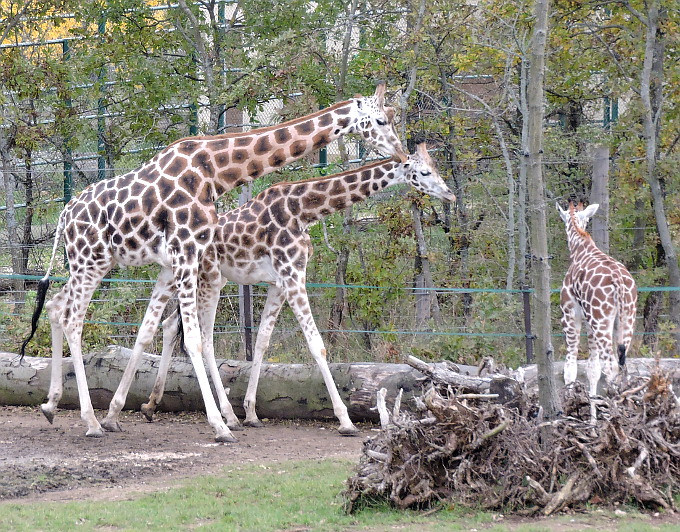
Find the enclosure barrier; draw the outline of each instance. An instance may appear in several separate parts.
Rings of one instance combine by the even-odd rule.
[[[502,331],[489,332],[450,330],[426,330],[404,329],[394,330],[347,328],[339,329],[319,328],[320,333],[344,333],[380,335],[484,338],[525,338],[526,363],[533,363],[532,341],[534,337],[531,331],[530,295],[534,291],[530,288],[516,289],[438,287],[427,288],[407,286],[388,286],[323,283],[308,282],[307,289],[333,288],[381,290],[416,292],[425,290],[443,294],[469,294],[473,293],[484,294],[493,294],[522,295],[522,307],[524,331],[520,332]],[[230,325],[216,322],[215,330],[225,333],[240,333],[244,342],[252,341],[253,334],[257,334],[258,326]],[[109,326],[117,328],[122,327],[136,328],[142,325],[139,321],[110,321],[91,319],[84,323]],[[102,280],[102,283],[136,284],[153,285],[156,281],[152,279],[137,279],[109,277]],[[11,280],[38,281],[43,277],[36,275],[0,274],[0,279]],[[663,287],[638,287],[639,293],[654,292],[669,292],[680,291],[680,287],[661,286]],[[69,278],[60,276],[49,276],[50,281],[64,282]],[[635,335],[642,336],[659,334],[659,332],[645,332],[638,329]],[[25,312],[6,312],[5,316],[27,316]],[[252,353],[252,346],[244,345],[246,354]],[[553,332],[552,337],[564,337],[562,332]],[[136,302],[145,302],[149,299],[135,298]],[[553,288],[550,293],[559,293],[560,288]],[[267,286],[264,282],[254,286]],[[252,334],[244,334],[247,328]],[[226,285],[236,286],[231,281]],[[47,319],[44,313],[40,319]],[[293,333],[293,328],[285,331]]]

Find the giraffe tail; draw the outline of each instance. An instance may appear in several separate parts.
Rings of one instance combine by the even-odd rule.
[[[25,350],[27,345],[33,337],[37,329],[40,316],[44,307],[47,292],[49,288],[50,282],[49,276],[53,266],[57,249],[63,233],[65,225],[64,216],[64,210],[60,215],[54,240],[52,253],[47,270],[43,278],[38,282],[36,298],[36,306],[31,319],[31,330],[29,335],[22,343],[20,350],[20,363],[25,355]]]
[[[177,329],[175,337],[175,344],[179,343],[179,347],[181,355],[185,357],[189,357],[186,347],[184,336],[182,316],[178,306],[177,313]]]
[[[625,366],[626,360],[626,346],[623,344],[618,344],[617,348],[618,354],[619,367],[622,368]]]
[[[616,335],[615,342],[616,340],[619,368],[624,369],[626,362],[627,347],[624,341],[624,328],[627,327],[627,321],[624,315],[624,298],[625,284],[620,270],[616,276],[617,293],[616,294],[617,300]]]

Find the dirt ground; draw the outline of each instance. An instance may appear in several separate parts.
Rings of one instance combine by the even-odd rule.
[[[85,429],[76,411],[59,410],[52,426],[43,417],[38,407],[0,407],[0,503],[27,501],[116,500],[129,499],[137,494],[167,489],[178,479],[204,474],[218,473],[223,466],[247,464],[267,464],[286,461],[335,457],[358,461],[364,439],[378,429],[372,424],[359,424],[362,433],[357,437],[343,437],[337,434],[335,423],[295,421],[268,421],[264,429],[249,428],[235,433],[240,442],[236,444],[214,444],[212,431],[203,415],[192,413],[158,413],[156,421],[147,424],[139,412],[123,412],[121,419],[125,432],[111,433],[100,439],[84,437]],[[605,516],[596,512],[539,519],[502,516],[490,523],[475,525],[478,531],[503,523],[509,531],[529,525],[538,529],[565,532],[587,529],[614,530],[626,522],[626,518],[608,512]],[[637,516],[633,523],[656,527],[661,526],[680,527],[680,516],[675,514]]]
[[[216,444],[213,439],[213,433],[204,416],[193,413],[158,413],[154,423],[147,423],[139,412],[123,412],[121,419],[125,431],[121,433],[107,433],[104,438],[85,438],[85,427],[76,411],[60,410],[55,417],[54,424],[50,425],[37,407],[0,407],[0,501],[15,500],[67,500],[100,499],[113,500],[128,497],[130,492],[151,491],[177,478],[214,473],[231,464],[269,463],[282,461],[340,457],[358,461],[363,439],[373,431],[373,425],[359,425],[362,433],[357,437],[343,437],[338,434],[334,423],[291,421],[269,421],[264,428],[250,428],[234,433],[240,442],[233,444]],[[102,418],[105,412],[98,412],[98,418]]]

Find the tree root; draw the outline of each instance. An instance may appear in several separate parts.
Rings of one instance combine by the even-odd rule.
[[[416,411],[405,410],[399,399],[390,413],[383,399],[379,404],[383,429],[365,442],[362,456],[356,472],[347,482],[346,509],[351,512],[372,501],[387,501],[399,508],[427,508],[441,501],[529,515],[539,513],[547,515],[591,501],[600,501],[609,504],[637,501],[642,507],[674,509],[674,498],[680,491],[680,427],[680,406],[670,388],[670,380],[656,373],[645,381],[633,381],[618,396],[590,398],[584,386],[578,383],[563,390],[563,417],[546,421],[537,417],[536,397],[520,397],[511,403],[498,404],[484,388],[501,377],[491,374],[473,383],[467,376],[455,377],[451,366],[426,370],[430,380],[425,393],[415,401]],[[597,424],[589,424],[591,404],[598,409]],[[545,444],[545,434],[549,434],[552,444]],[[472,384],[481,386],[481,390],[471,390]]]

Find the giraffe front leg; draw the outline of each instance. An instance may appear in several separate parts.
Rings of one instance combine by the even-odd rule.
[[[580,310],[573,301],[569,300],[562,303],[562,322],[567,350],[565,360],[563,373],[564,377],[565,385],[570,385],[575,382],[577,375],[577,362],[582,320],[582,314]]]
[[[176,268],[175,273],[175,279],[182,279],[181,284],[178,285],[178,294],[183,325],[185,342],[199,385],[206,410],[208,421],[215,431],[215,440],[219,442],[231,443],[237,441],[223,420],[211,391],[202,355],[201,337],[197,315],[196,303],[197,299],[197,265],[185,264],[184,268]]]
[[[108,413],[101,423],[106,430],[112,432],[121,432],[122,428],[119,421],[119,415],[125,404],[126,398],[145,349],[150,344],[157,329],[163,312],[169,299],[174,294],[174,281],[171,268],[162,268],[151,295],[148,305],[129,360],[117,389],[111,401]]]
[[[327,363],[327,353],[323,341],[314,321],[309,304],[305,286],[303,281],[296,286],[289,286],[287,290],[286,297],[302,329],[313,357],[321,371],[324,381],[332,402],[334,413],[340,422],[339,433],[345,436],[356,436],[359,432],[350,419],[347,408],[340,396]]]
[[[244,407],[246,414],[244,425],[251,427],[261,427],[263,426],[256,413],[256,396],[263,357],[268,346],[275,323],[282,306],[285,299],[283,290],[279,287],[270,284],[268,291],[267,299],[263,311],[254,349],[253,360],[247,389],[244,401]]]

